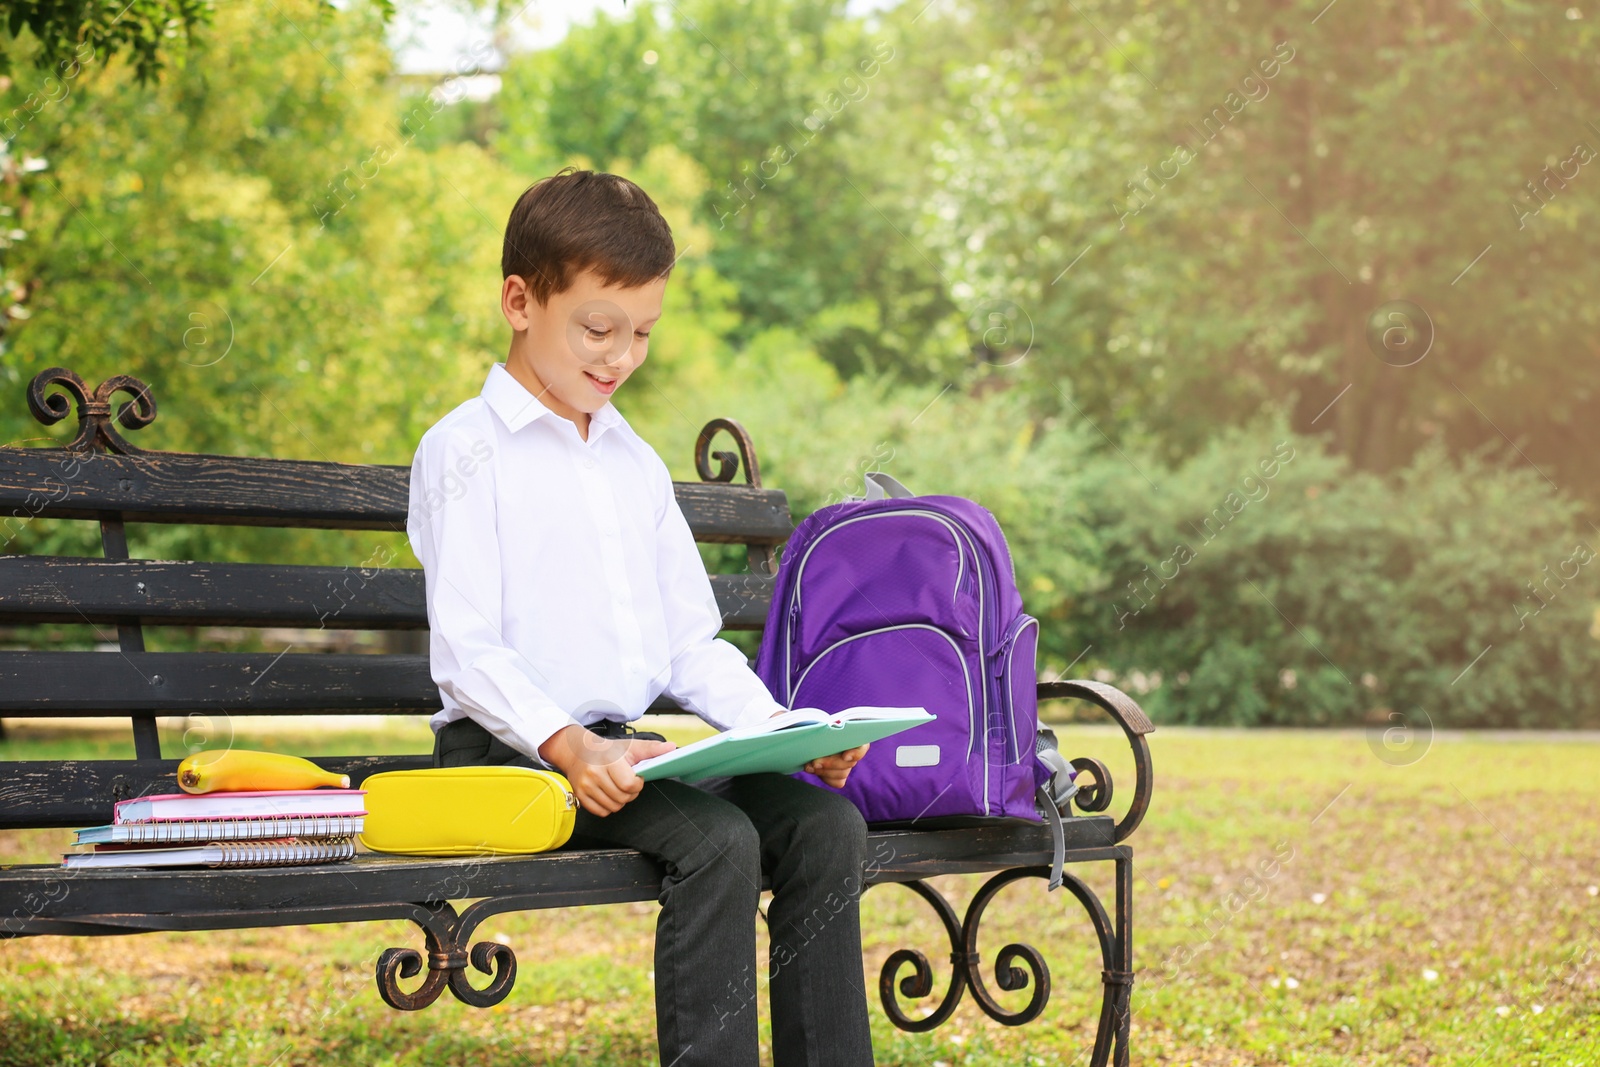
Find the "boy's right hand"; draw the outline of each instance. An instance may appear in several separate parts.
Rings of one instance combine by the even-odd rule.
[[[647,740],[605,739],[579,725],[573,723],[556,732],[539,747],[539,756],[567,778],[582,809],[603,817],[616,812],[639,794],[645,784],[633,770],[634,763],[675,750],[675,743]]]

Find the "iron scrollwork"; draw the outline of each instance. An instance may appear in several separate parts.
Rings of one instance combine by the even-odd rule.
[[[447,987],[457,999],[473,1007],[486,1008],[501,1002],[508,995],[516,981],[517,963],[511,946],[492,941],[470,944],[472,934],[480,922],[494,912],[509,910],[518,902],[483,899],[458,914],[450,903],[420,906],[411,918],[424,932],[427,955],[410,948],[389,948],[379,956],[376,966],[376,981],[380,997],[394,1009],[412,1011],[430,1006]],[[492,976],[489,984],[481,989],[469,984],[467,969],[469,964],[475,971]],[[400,980],[415,978],[423,969],[425,959],[428,974],[418,988],[408,992],[401,989]]]
[[[960,921],[948,899],[923,881],[901,882],[932,906],[950,942],[951,980],[935,1009],[925,1017],[912,1018],[900,1006],[897,995],[920,1000],[933,992],[933,973],[926,955],[916,949],[902,948],[890,954],[880,973],[880,999],[887,1016],[901,1030],[927,1033],[950,1019],[968,988],[984,1014],[1007,1026],[1019,1026],[1035,1020],[1048,1004],[1052,988],[1049,968],[1042,954],[1031,945],[1013,942],[1001,947],[994,960],[995,985],[1007,993],[1032,988],[1028,1003],[1013,1011],[997,1002],[984,980],[978,934],[986,909],[1002,888],[1023,878],[1050,878],[1048,865],[1010,869],[990,877],[978,890]],[[1127,1017],[1133,974],[1125,966],[1116,928],[1101,901],[1087,885],[1071,873],[1063,872],[1063,886],[1088,912],[1103,959],[1101,1020],[1092,1063],[1104,1065]],[[908,963],[912,973],[900,974]]]
[[[1135,777],[1134,794],[1124,815],[1116,822],[1113,842],[1122,842],[1136,830],[1147,812],[1153,793],[1153,770],[1147,736],[1156,729],[1143,710],[1126,694],[1108,684],[1086,680],[1039,682],[1037,693],[1040,700],[1065,698],[1081,700],[1094,704],[1110,715],[1124,733],[1134,759]],[[1094,779],[1091,785],[1081,785],[1075,802],[1081,811],[1095,813],[1107,810],[1111,802],[1112,786],[1110,774],[1104,764],[1095,759],[1077,758],[1070,762],[1080,772],[1087,772]]]
[[[934,979],[927,957],[917,949],[902,948],[889,955],[880,974],[880,999],[887,1016],[898,1028],[912,1032],[927,1032],[948,1021],[968,988],[984,1014],[1008,1026],[1022,1025],[1038,1017],[1048,1003],[1051,987],[1050,969],[1041,953],[1031,945],[1008,942],[995,957],[995,983],[1002,991],[1013,992],[1032,987],[1029,1003],[1017,1010],[1008,1010],[993,997],[983,977],[978,935],[985,911],[996,894],[1009,883],[1027,877],[1049,877],[1049,867],[1027,867],[1001,872],[984,883],[969,905],[964,918],[958,921],[953,907],[944,896],[921,880],[902,883],[928,902],[941,920],[951,947],[952,976],[942,999],[929,1015],[912,1019],[900,1006],[895,993],[914,999],[931,995]],[[900,978],[901,968],[911,963],[913,972]],[[1064,879],[1076,883],[1074,876],[1065,873]],[[1026,970],[1015,965],[1021,961]]]
[[[923,1018],[913,1019],[900,1008],[895,993],[897,977],[900,994],[913,999],[925,998],[933,992],[933,973],[927,957],[918,949],[902,948],[891,953],[880,972],[880,1000],[889,1019],[901,1030],[911,1032],[928,1032],[943,1024],[953,1013],[963,997],[967,984],[968,959],[957,947],[963,944],[962,925],[949,901],[925,882],[918,880],[901,883],[927,901],[941,920],[951,947],[952,974],[950,983],[935,1010]],[[900,969],[909,962],[914,972],[899,979]]]
[[[761,487],[761,477],[752,439],[741,424],[731,419],[717,418],[707,423],[698,436],[694,449],[694,459],[697,472],[703,481],[732,483],[742,463],[747,484],[756,487]],[[734,438],[738,452],[710,451],[711,443],[719,432],[726,432]],[[710,462],[714,457],[718,462],[718,469],[713,473]]]
[[[747,485],[755,488],[761,488],[761,475],[754,445],[750,435],[740,423],[733,419],[717,418],[707,423],[700,432],[694,446],[695,469],[703,482],[731,484],[742,465]],[[775,545],[756,542],[747,546],[747,556],[751,573],[770,577],[776,573],[777,561]],[[713,440],[724,431],[732,437],[738,451],[710,451]],[[711,462],[715,458],[718,468],[713,471]]]
[[[1113,782],[1109,770],[1100,760],[1088,757],[1078,757],[1071,760],[1071,765],[1078,773],[1074,780],[1079,787],[1072,800],[1078,808],[1087,813],[1105,812],[1109,808],[1113,794]],[[1086,773],[1092,777],[1093,781],[1085,782],[1082,777]]]
[[[93,451],[97,449],[117,454],[138,455],[145,451],[127,442],[116,429],[114,423],[119,423],[126,429],[135,431],[151,424],[157,416],[156,403],[148,384],[130,375],[116,375],[106,379],[92,391],[80,376],[68,368],[54,367],[41,372],[31,380],[27,391],[29,411],[43,425],[52,425],[69,417],[75,401],[79,422],[78,435],[64,447],[72,451]],[[113,414],[112,398],[120,392],[131,396]],[[52,387],[60,388],[63,392],[49,392]]]

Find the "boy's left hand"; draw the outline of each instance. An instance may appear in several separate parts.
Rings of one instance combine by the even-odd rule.
[[[832,788],[842,788],[854,766],[866,753],[870,745],[864,744],[855,748],[830,756],[815,759],[804,765],[803,770],[815,775]]]

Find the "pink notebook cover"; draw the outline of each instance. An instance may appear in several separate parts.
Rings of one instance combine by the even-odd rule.
[[[367,813],[358,798],[365,795],[365,789],[341,790],[314,789],[222,792],[203,794],[153,794],[114,803],[113,824],[129,821],[178,821],[241,818],[275,818],[310,815],[331,817],[350,816],[363,816]],[[230,813],[218,810],[226,806],[225,802],[237,799],[276,798],[298,798],[302,797],[334,797],[349,798],[353,804],[336,810],[315,806],[315,810],[302,810],[311,806],[297,805],[292,799],[285,805],[260,804],[260,810],[243,813]],[[193,812],[176,815],[150,815],[134,820],[125,819],[124,811],[132,805],[182,801],[185,806],[193,805]]]

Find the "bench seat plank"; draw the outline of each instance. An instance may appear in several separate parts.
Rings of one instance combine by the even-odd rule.
[[[347,863],[308,867],[68,871],[54,865],[0,866],[0,917],[11,916],[11,933],[45,933],[53,921],[98,928],[72,932],[119,933],[174,929],[211,929],[375,918],[359,910],[397,904],[493,897],[530,897],[528,909],[657,899],[663,868],[630,849],[586,849],[529,855],[447,860],[364,854]],[[953,873],[976,873],[1049,863],[1051,852],[1049,829],[1044,825],[1010,822],[955,829],[874,831],[868,843],[871,882],[895,882]],[[1108,816],[1084,816],[1066,820],[1068,860],[1074,862],[1119,858],[1128,850],[1110,844],[1114,822]]]

